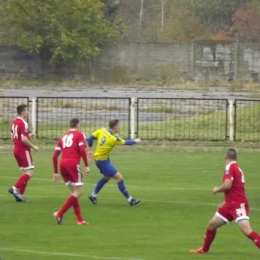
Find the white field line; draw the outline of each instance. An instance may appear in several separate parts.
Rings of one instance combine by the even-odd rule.
[[[40,251],[30,250],[24,249],[6,248],[1,248],[0,250],[7,251],[12,251],[28,253],[35,254],[55,255],[59,256],[72,257],[78,257],[90,259],[96,259],[113,260],[143,260],[145,259],[135,258],[131,258],[113,257],[106,257],[90,255],[77,254],[67,253],[54,252]]]
[[[179,190],[186,190],[190,189],[191,190],[209,190],[211,189],[206,189],[193,187],[189,188],[177,187],[171,187],[167,188],[163,187],[155,187],[158,189],[162,189]],[[54,183],[53,179],[52,181],[52,177],[51,175],[50,179],[38,178],[33,177],[32,180],[39,181],[52,182]],[[5,176],[0,176],[0,178],[7,179],[16,179],[19,177]],[[145,187],[137,186],[127,185],[127,187],[138,188],[143,189],[147,188],[150,189],[150,187]],[[87,181],[83,184],[88,185],[88,184],[92,185],[96,185],[96,183],[87,182]],[[110,187],[114,187],[116,186],[116,182],[115,184],[106,184],[106,186]],[[63,181],[61,177],[60,178],[60,182],[62,183]]]
[[[50,179],[37,178],[33,177],[31,178],[34,180],[45,181],[49,182],[53,182],[52,177],[52,175],[49,176],[51,176]],[[15,179],[19,178],[19,175],[16,176],[18,177],[8,176],[0,176],[0,178],[9,179]]]
[[[147,200],[143,199],[140,201],[145,202],[163,203],[181,204],[194,205],[215,206],[219,206],[220,205],[215,203],[199,202],[192,202],[184,201],[166,200]],[[53,196],[44,195],[40,196],[35,195],[32,197],[37,198],[53,198]],[[102,198],[102,200],[123,200],[123,198],[116,198],[110,199],[106,198]],[[11,195],[7,194],[5,195],[1,194],[0,193],[0,198],[3,197],[8,197]],[[55,196],[55,198],[67,198],[67,196]],[[256,208],[250,208],[250,210],[259,211],[260,211],[260,209]],[[81,199],[83,199],[82,197]]]
[[[210,191],[213,189],[209,188],[191,187],[156,187],[156,189],[176,190],[191,190],[206,191]],[[53,182],[52,177],[49,178],[51,179],[38,178],[33,177],[32,180],[38,181]],[[150,187],[136,186],[126,184],[127,188],[128,187],[143,189],[150,189]],[[0,178],[7,179],[16,179],[19,177],[5,176],[0,176]],[[116,187],[116,184],[107,184],[104,186],[112,187]],[[96,183],[87,182],[87,181],[83,184],[88,185],[88,184],[92,185],[96,185]],[[256,188],[252,188],[254,189],[247,188],[247,190],[259,190],[260,188],[260,187]],[[61,177],[60,178],[60,183],[64,182],[63,181]]]
[[[187,188],[181,187],[162,187],[158,186],[154,189],[160,190],[158,189],[169,190],[181,190],[186,191],[190,190],[199,191],[210,191],[210,193],[212,189],[211,188],[207,188],[189,187],[185,187]],[[32,180],[39,181],[54,182],[51,177],[48,179],[33,177]],[[126,184],[127,187],[129,187],[137,189],[150,189],[150,187],[142,186],[138,186],[130,185]],[[0,178],[7,179],[16,179],[19,177],[5,176],[0,176]],[[96,184],[97,183],[87,182],[87,181],[83,184],[88,185],[90,185],[88,184],[95,186]],[[106,184],[107,187],[117,187],[117,185],[115,184]],[[260,189],[260,185],[259,188],[247,188],[247,190],[258,190]],[[62,177],[60,177],[60,183],[63,183]]]

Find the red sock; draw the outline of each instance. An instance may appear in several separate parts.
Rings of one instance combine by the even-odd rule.
[[[213,242],[214,239],[216,234],[216,230],[213,230],[207,229],[205,236],[203,248],[203,251],[208,252],[212,242]]]
[[[75,215],[77,216],[77,220],[79,221],[83,221],[83,219],[81,215],[80,206],[78,202],[78,198],[74,203],[74,206],[73,204]]]
[[[260,237],[258,233],[254,231],[252,231],[249,235],[248,237],[254,242],[256,246],[260,249]]]
[[[77,198],[71,195],[67,200],[61,209],[60,211],[59,209],[59,216],[62,217],[64,213],[66,213],[67,210],[74,205],[74,204],[77,199]]]
[[[14,188],[15,186],[18,190],[19,189],[26,184],[27,184],[27,183],[30,178],[31,177],[27,174],[23,174],[17,181],[14,185]]]
[[[27,186],[27,183],[24,184],[24,185],[19,188],[18,193],[21,195],[23,195]]]

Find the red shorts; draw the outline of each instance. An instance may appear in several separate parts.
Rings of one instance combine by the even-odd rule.
[[[242,220],[249,220],[249,207],[248,202],[238,202],[236,203],[226,203],[218,208],[216,215],[220,218],[225,222],[228,223],[234,220],[236,220],[236,222],[238,222]]]
[[[61,160],[60,165],[60,172],[66,185],[80,186],[83,185],[83,179],[80,167],[78,163],[73,160]]]
[[[27,150],[19,148],[15,148],[13,153],[15,158],[16,158],[17,163],[20,169],[26,171],[26,170],[30,170],[34,168],[33,160],[31,154],[29,150]]]

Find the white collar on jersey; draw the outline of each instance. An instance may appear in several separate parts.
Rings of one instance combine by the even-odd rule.
[[[234,161],[230,162],[230,163],[226,165],[226,167],[230,167],[229,166],[235,163],[237,163],[237,161]]]
[[[76,129],[71,129],[68,131],[79,131]]]
[[[27,123],[22,117],[18,116],[17,118],[22,120],[23,122]]]

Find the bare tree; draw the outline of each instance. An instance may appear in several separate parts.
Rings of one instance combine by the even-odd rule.
[[[139,17],[138,32],[138,36],[140,40],[140,35],[142,24],[143,14],[143,10],[144,0],[141,0],[140,12]]]
[[[165,9],[164,7],[166,3],[168,0],[161,0],[161,33],[163,33],[164,29],[164,23]]]

